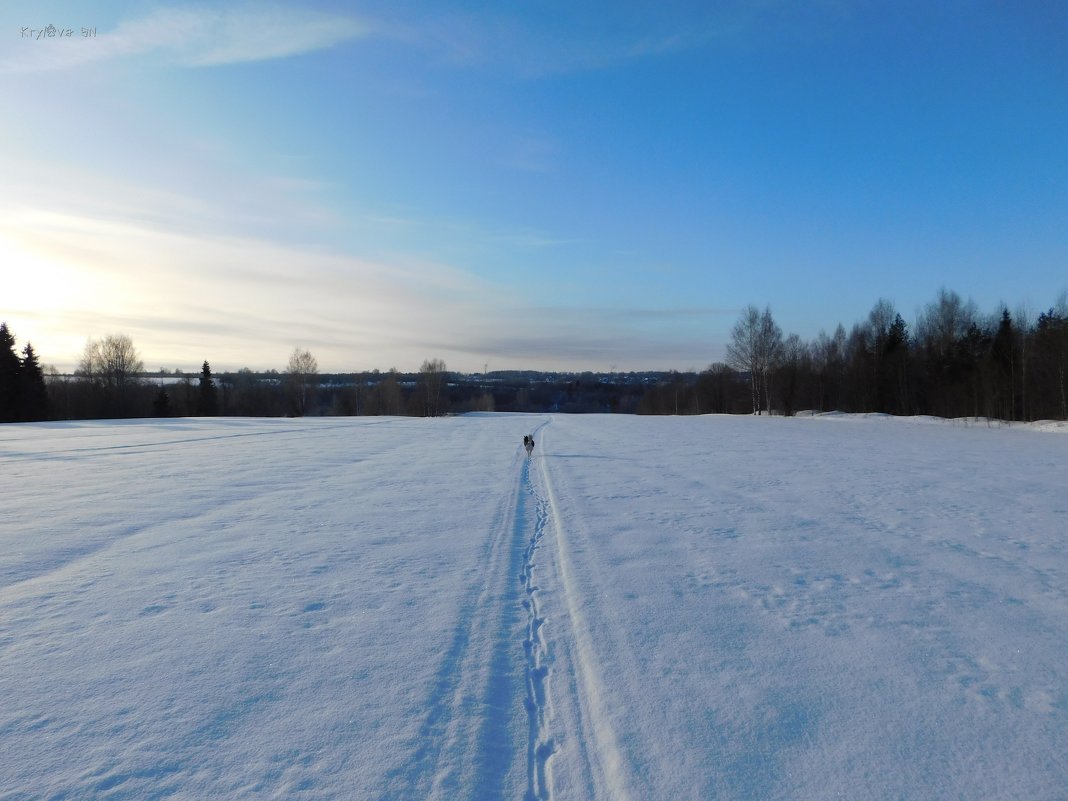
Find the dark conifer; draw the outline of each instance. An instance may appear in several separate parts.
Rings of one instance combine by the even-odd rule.
[[[0,323],[0,422],[14,422],[20,420],[20,381],[21,363],[15,348],[15,338],[6,323]]]
[[[904,345],[908,344],[908,331],[907,326],[900,314],[896,314],[893,322],[888,330],[884,344],[884,354],[889,355]]]
[[[988,375],[991,411],[991,416],[1003,419],[1016,419],[1015,400],[1015,349],[1014,344],[1016,336],[1008,308],[1003,308],[1000,322],[992,340],[988,354],[986,367]]]
[[[20,419],[24,421],[40,421],[49,419],[49,401],[48,394],[39,360],[31,344],[27,343],[24,349],[19,372],[19,393]]]
[[[1039,315],[1035,332],[1036,378],[1039,386],[1039,397],[1044,399],[1042,415],[1068,420],[1068,312],[1063,304]]]
[[[165,388],[160,387],[159,392],[153,402],[153,412],[156,417],[170,417],[172,413],[169,396]]]
[[[199,391],[197,405],[197,416],[218,416],[218,402],[216,390],[209,363],[204,361],[199,381]]]

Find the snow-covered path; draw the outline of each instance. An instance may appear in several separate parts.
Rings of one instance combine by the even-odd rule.
[[[427,799],[1063,799],[1068,774],[1068,437],[1021,430],[867,419],[667,418],[480,415],[453,419],[188,420],[0,426],[0,799],[163,798]],[[522,454],[521,436],[534,430],[538,443],[533,460]]]

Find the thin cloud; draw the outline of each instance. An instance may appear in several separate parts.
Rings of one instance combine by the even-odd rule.
[[[490,362],[503,366],[523,366],[538,369],[619,369],[628,370],[688,368],[709,364],[722,356],[723,346],[707,334],[687,332],[674,325],[658,326],[661,317],[678,322],[669,309],[632,309],[505,306],[482,310],[478,316],[466,317],[447,331],[439,346],[445,353],[456,355],[463,364]],[[679,316],[702,320],[719,315],[719,309],[679,309]]]
[[[446,65],[470,68],[493,67],[524,79],[536,79],[608,69],[636,61],[667,56],[712,45],[741,35],[780,5],[780,1],[754,5],[747,0],[737,0],[708,9],[676,11],[667,6],[634,13],[592,12],[579,5],[565,15],[547,15],[536,20],[502,10],[472,12],[450,11],[383,23],[383,28],[392,38],[435,54]]]
[[[555,236],[538,229],[518,226],[498,225],[492,227],[475,221],[444,217],[420,217],[413,209],[411,214],[366,213],[360,218],[364,223],[405,233],[412,236],[424,236],[439,243],[450,242],[462,242],[467,249],[499,249],[503,247],[536,250],[559,247],[580,243],[580,239]]]
[[[544,174],[556,171],[561,149],[559,144],[555,139],[527,136],[512,142],[498,161],[502,166],[523,172]]]
[[[35,215],[34,224],[43,225],[50,214],[134,225],[167,231],[246,235],[284,230],[296,238],[313,239],[312,234],[336,228],[342,217],[320,197],[330,184],[298,177],[273,174],[247,175],[229,167],[225,158],[200,159],[185,157],[187,151],[174,151],[174,161],[188,166],[151,185],[81,167],[49,163],[28,163],[0,154],[0,170],[8,182],[0,191],[0,212],[9,223],[27,214]]]
[[[33,313],[44,288],[22,291],[7,299],[16,318],[34,321],[32,337],[43,342],[102,335],[126,323],[145,358],[153,362],[182,358],[182,354],[219,351],[244,354],[245,364],[270,365],[272,346],[311,334],[332,346],[319,360],[341,366],[352,363],[358,353],[406,354],[417,360],[415,344],[440,342],[439,332],[462,327],[464,318],[501,303],[496,289],[467,273],[441,264],[376,261],[258,238],[226,237],[168,230],[137,222],[117,222],[94,217],[39,211],[22,213],[12,226],[0,225],[13,259],[30,259],[81,288],[76,295],[59,299],[45,316]],[[77,352],[47,353],[47,360],[66,364],[77,358]]]
[[[64,70],[92,63],[135,57],[156,57],[167,63],[190,67],[213,66],[261,61],[289,57],[328,48],[372,34],[372,25],[351,16],[333,15],[313,10],[265,6],[248,6],[224,9],[206,7],[162,8],[143,18],[121,21],[112,32],[99,32],[97,36],[38,40],[24,37],[18,56],[0,65],[2,72],[31,72]]]
[[[251,238],[209,236],[79,216],[40,213],[24,215],[4,233],[21,253],[35,253],[46,270],[52,264],[81,288],[74,296],[62,298],[45,314],[34,314],[34,295],[12,297],[15,325],[38,345],[46,361],[69,366],[75,362],[85,339],[120,330],[131,335],[147,363],[188,369],[207,358],[219,369],[280,367],[293,342],[313,343],[323,369],[340,371],[398,366],[408,370],[432,355],[444,358],[455,369],[473,369],[487,361],[504,366],[573,369],[617,365],[622,369],[647,369],[710,363],[716,355],[710,342],[655,323],[660,316],[671,317],[670,309],[519,308],[508,302],[509,294],[493,283],[451,266],[424,262],[370,261],[348,254]],[[719,310],[678,309],[679,316],[707,319]],[[50,349],[67,342],[64,353]]]
[[[594,314],[617,320],[630,320],[639,319],[660,320],[664,319],[675,320],[686,318],[701,320],[726,316],[732,317],[737,315],[740,310],[734,308],[708,307],[652,308],[624,308],[604,309],[596,308],[576,309],[572,311],[585,315]]]

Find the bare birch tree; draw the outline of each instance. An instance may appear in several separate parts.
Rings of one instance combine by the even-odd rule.
[[[442,360],[437,358],[424,361],[420,368],[423,402],[423,410],[424,416],[433,417],[442,413],[442,390],[446,377],[446,363]]]
[[[307,350],[295,348],[290,357],[286,372],[290,395],[290,412],[296,416],[303,416],[308,412],[310,395],[317,385],[318,365],[314,356]]]
[[[87,340],[77,373],[86,383],[94,416],[113,417],[125,417],[135,412],[137,389],[141,384],[144,365],[130,337],[124,334],[109,334],[102,340]]]
[[[760,313],[755,305],[750,305],[743,310],[741,316],[732,329],[731,334],[732,338],[726,349],[726,359],[728,364],[737,371],[749,374],[753,414],[760,414],[759,389],[760,363]]]
[[[758,340],[758,360],[764,395],[764,402],[766,410],[771,414],[770,393],[770,376],[781,358],[783,346],[783,339],[782,330],[774,321],[769,307],[766,307],[760,318]]]
[[[109,389],[120,390],[140,381],[140,374],[144,372],[144,365],[130,337],[124,334],[110,334],[101,341],[87,340],[79,366],[78,373],[89,381],[99,384]]]

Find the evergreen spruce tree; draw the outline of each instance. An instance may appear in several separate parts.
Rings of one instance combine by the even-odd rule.
[[[199,381],[199,391],[197,405],[197,416],[217,416],[219,412],[217,394],[209,363],[204,361]]]
[[[888,330],[883,346],[884,387],[879,390],[889,405],[886,411],[902,415],[911,413],[910,366],[910,344],[907,324],[900,314],[896,314],[893,322]]]
[[[21,363],[15,348],[15,338],[6,323],[0,323],[0,422],[14,422],[20,420],[20,383]]]
[[[1014,347],[1015,333],[1010,314],[1007,308],[1003,308],[1001,318],[989,349],[986,368],[989,374],[991,415],[1000,419],[1016,420],[1015,395],[1014,391],[1015,381],[1015,372]]]
[[[1068,420],[1068,302],[1062,297],[1061,305],[1039,315],[1035,332],[1036,379],[1039,391],[1038,400],[1040,407],[1039,415]]]
[[[156,417],[170,417],[172,413],[169,396],[165,388],[160,387],[159,392],[153,402],[153,412]]]
[[[19,391],[20,419],[24,421],[40,421],[49,419],[49,402],[48,393],[43,374],[38,358],[31,344],[27,343],[24,349],[19,372]]]

